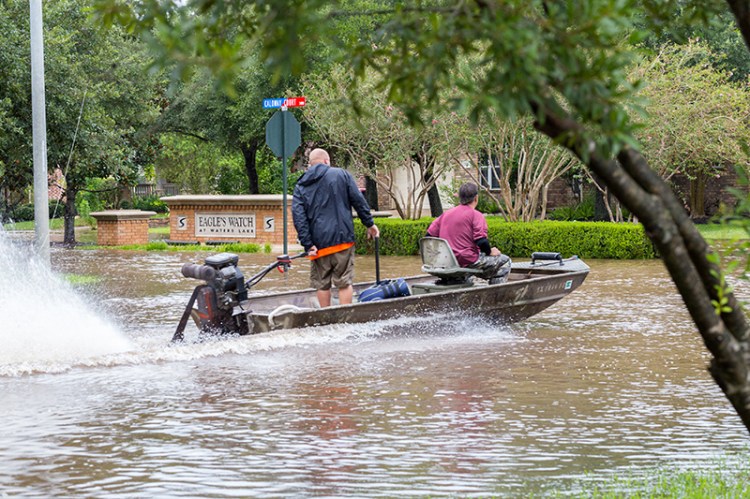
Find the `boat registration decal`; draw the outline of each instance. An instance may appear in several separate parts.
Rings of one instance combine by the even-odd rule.
[[[573,280],[567,280],[565,283],[564,289],[567,290],[571,289],[572,288]]]

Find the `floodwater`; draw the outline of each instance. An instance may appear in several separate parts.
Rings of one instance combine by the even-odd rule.
[[[53,267],[61,273],[98,277],[97,281],[72,285],[28,262],[28,247],[7,241],[0,232],[0,345],[0,497],[472,497],[570,494],[612,477],[650,476],[657,469],[717,469],[748,457],[748,434],[705,368],[709,358],[660,261],[591,261],[591,275],[577,292],[525,323],[502,327],[463,317],[410,317],[381,323],[314,328],[174,346],[167,344],[196,282],[180,276],[184,262],[201,262],[208,253],[153,253],[52,249]],[[274,271],[255,289],[266,292],[307,284],[308,266],[304,261],[284,275]],[[381,272],[383,278],[419,274],[418,258],[382,257]],[[273,255],[241,255],[240,264],[247,278],[273,260]],[[362,256],[357,259],[358,280],[374,279],[373,257]]]

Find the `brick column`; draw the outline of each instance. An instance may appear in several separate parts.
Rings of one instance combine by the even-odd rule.
[[[97,220],[97,244],[104,246],[120,246],[136,244],[148,244],[148,219],[157,213],[152,211],[130,210],[107,210],[109,211],[95,212],[90,215]]]

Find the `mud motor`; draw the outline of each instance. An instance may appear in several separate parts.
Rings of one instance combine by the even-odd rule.
[[[184,340],[184,332],[188,319],[193,318],[201,333],[216,334],[238,334],[243,335],[251,333],[246,315],[249,311],[248,290],[258,283],[274,268],[283,273],[289,269],[293,260],[308,255],[304,252],[294,256],[280,255],[274,261],[246,281],[242,273],[237,266],[239,257],[230,253],[221,253],[208,257],[203,265],[197,264],[185,264],[182,268],[183,276],[204,281],[206,283],[196,287],[191,297],[171,341],[173,342]]]
[[[240,304],[246,301],[248,294],[243,275],[237,265],[239,260],[237,255],[229,253],[221,253],[207,257],[203,265],[197,264],[184,264],[182,268],[183,276],[205,281],[205,284],[196,287],[190,300],[173,339],[182,339],[182,333],[189,317],[192,317],[201,332],[209,333],[242,334],[247,333],[246,318]]]

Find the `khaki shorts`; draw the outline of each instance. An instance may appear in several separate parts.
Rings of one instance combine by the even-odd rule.
[[[353,246],[345,250],[321,257],[311,261],[311,287],[320,290],[329,290],[333,284],[337,288],[345,288],[353,283],[354,273],[354,248]]]

